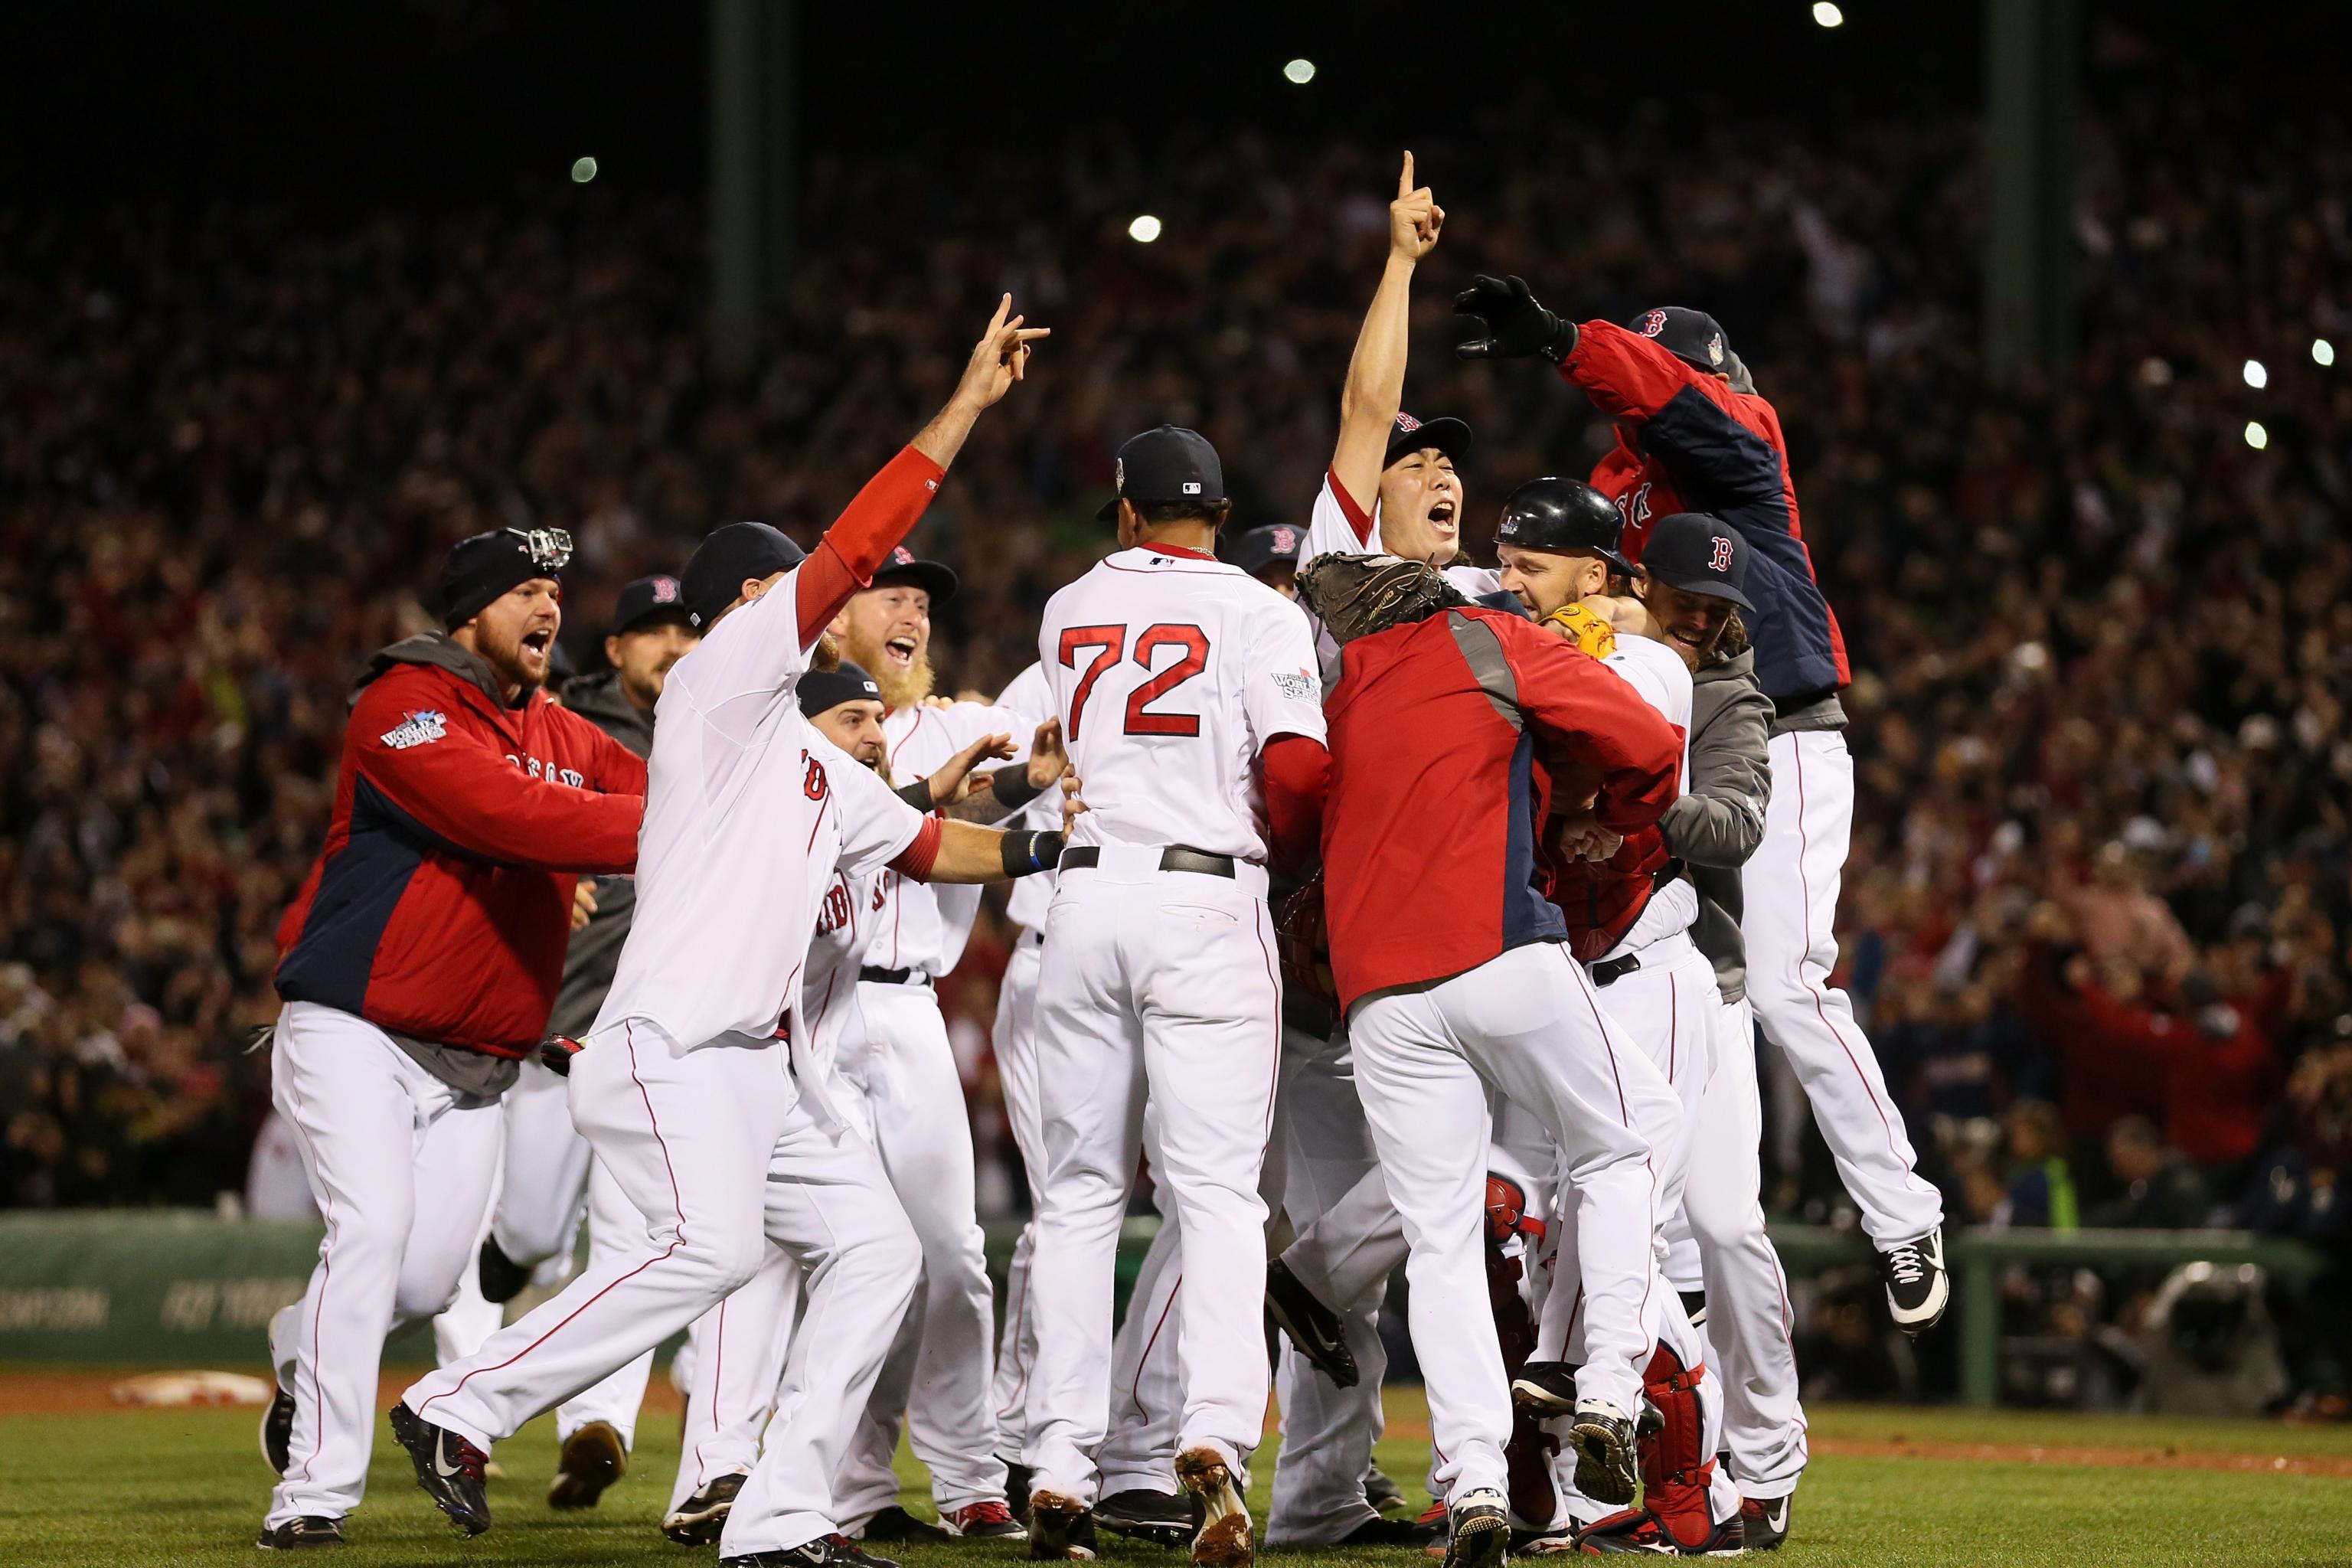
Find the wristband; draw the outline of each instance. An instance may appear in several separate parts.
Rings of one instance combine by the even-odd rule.
[[[1028,781],[1026,764],[1000,769],[992,774],[991,788],[995,801],[1008,810],[1016,810],[1028,805],[1051,785],[1031,785]]]
[[[1052,869],[1057,865],[1065,844],[1065,836],[1057,831],[1005,832],[1000,839],[1001,863],[1005,878],[1015,879]]]
[[[927,816],[935,810],[934,793],[928,779],[919,779],[895,791],[901,799]]]

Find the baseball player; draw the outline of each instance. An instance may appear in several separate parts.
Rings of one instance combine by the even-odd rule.
[[[569,1269],[584,1203],[592,1217],[592,1258],[604,1258],[628,1249],[644,1223],[614,1182],[601,1173],[592,1179],[588,1147],[572,1124],[562,1078],[535,1060],[526,1060],[502,1104],[504,1143],[501,1177],[476,1271],[488,1309],[460,1343],[455,1335],[438,1345],[443,1363],[470,1356],[503,1322],[496,1305],[515,1297],[542,1268],[558,1281]],[[677,577],[656,574],[623,585],[604,646],[608,668],[568,682],[562,704],[643,758],[651,751],[654,711],[667,671],[699,638],[687,616]],[[649,1352],[557,1409],[558,1468],[547,1499],[558,1510],[592,1507],[625,1469],[651,1363]],[[576,919],[548,1030],[569,1037],[586,1033],[609,985],[634,902],[634,884],[628,878],[608,877],[583,885],[585,917]]]
[[[977,1211],[969,1111],[935,985],[959,961],[979,905],[978,888],[935,888],[885,871],[870,892],[872,942],[860,974],[860,1006],[871,1041],[855,1078],[869,1097],[880,1155],[925,1250],[916,1309],[886,1367],[838,1498],[845,1525],[863,1539],[890,1541],[1023,1535],[1010,1510],[991,1393],[995,1310]],[[1018,712],[972,702],[932,704],[931,613],[953,595],[958,579],[945,564],[919,559],[900,546],[831,627],[848,657],[872,671],[887,706],[883,721],[889,775],[899,783],[921,780],[982,738],[1021,736],[1020,766],[999,770],[969,808],[985,821],[1010,818],[1058,783],[1065,763],[1058,747],[1033,752],[1028,741],[1038,721]],[[924,1524],[898,1505],[898,1482],[893,1469],[902,1411],[914,1450],[930,1470],[940,1525]]]
[[[689,1324],[755,1274],[772,1240],[807,1268],[806,1302],[765,1447],[726,1521],[721,1561],[742,1568],[857,1561],[833,1517],[832,1483],[914,1287],[920,1250],[871,1148],[827,1110],[806,1054],[816,1029],[798,986],[808,947],[837,863],[970,880],[1013,872],[1053,846],[923,816],[860,768],[832,776],[796,703],[796,688],[827,626],[916,522],[978,417],[1019,379],[1034,337],[1001,301],[945,409],[855,498],[811,557],[765,524],[731,523],[704,540],[682,577],[685,601],[705,637],[668,674],[656,726],[633,925],[604,1006],[569,1072],[573,1120],[646,1219],[646,1250],[585,1272],[551,1300],[492,1338],[475,1358],[435,1372],[409,1389],[391,1417],[426,1494],[468,1533],[488,1527],[481,1447]],[[780,1014],[791,1050],[776,1048]]]
[[[327,1226],[319,1264],[302,1298],[272,1319],[268,1340],[278,1386],[263,1425],[263,1450],[279,1478],[257,1542],[266,1550],[341,1545],[341,1522],[364,1494],[383,1340],[396,1323],[448,1307],[480,1233],[500,1147],[499,1100],[544,1027],[562,964],[577,872],[625,872],[635,864],[646,770],[636,756],[541,691],[562,614],[558,574],[571,551],[562,530],[476,534],[450,550],[436,592],[445,628],[380,649],[355,684],[331,825],[320,858],[279,927],[276,987],[285,1004],[272,1033],[272,1102],[293,1128]]]
[[[1524,280],[1480,276],[1455,303],[1482,331],[1456,350],[1470,360],[1541,354],[1617,422],[1619,446],[1593,471],[1593,486],[1616,501],[1625,521],[1624,554],[1637,563],[1659,518],[1699,510],[1734,527],[1754,552],[1750,580],[1758,683],[1775,706],[1769,756],[1775,781],[1762,841],[1744,876],[1748,994],[1758,1022],[1794,1068],[1882,1261],[1892,1318],[1906,1333],[1918,1334],[1941,1318],[1948,1299],[1939,1193],[1916,1173],[1916,1156],[1847,996],[1828,982],[1835,962],[1834,917],[1853,808],[1852,766],[1838,694],[1849,679],[1843,637],[1812,574],[1776,410],[1754,392],[1713,317],[1677,306],[1647,310],[1628,329],[1605,321],[1567,322],[1534,300]]]
[[[1580,1455],[1578,1482],[1602,1500],[1631,1501],[1642,1373],[1653,1354],[1651,1247],[1660,1186],[1653,1148],[1677,1136],[1680,1110],[1665,1079],[1609,1019],[1565,945],[1568,931],[1537,847],[1555,810],[1584,809],[1601,831],[1633,834],[1654,823],[1674,795],[1683,741],[1652,708],[1627,701],[1622,681],[1517,615],[1472,605],[1426,563],[1351,554],[1324,557],[1301,571],[1302,595],[1342,648],[1343,672],[1328,704],[1333,763],[1321,830],[1331,968],[1354,1047],[1356,1078],[1382,1172],[1409,1239],[1413,1339],[1429,1390],[1437,1484],[1449,1506],[1450,1562],[1494,1563],[1508,1544],[1505,1452],[1513,1419],[1483,1266],[1490,1086],[1539,1119],[1559,1145],[1568,1175],[1590,1198],[1580,1231],[1587,1343],[1570,1440]],[[1426,856],[1399,854],[1396,845],[1431,837],[1450,847],[1438,886]],[[1456,916],[1434,930],[1416,912],[1436,902]]]
[[[678,1469],[663,1532],[687,1546],[716,1542],[757,1456],[761,1431],[773,1411],[801,1295],[799,1267],[787,1253],[772,1247],[753,1279],[698,1321],[690,1331],[688,1417]],[[837,867],[822,903],[801,983],[804,1014],[814,1022],[806,1054],[815,1066],[813,1077],[828,1111],[870,1145],[876,1142],[876,1106],[847,1069],[868,1053],[857,973],[877,917],[873,895],[878,873],[846,863]],[[831,775],[852,764],[879,774],[887,766],[881,688],[863,668],[845,660],[835,670],[804,672],[796,689],[799,707],[813,728],[836,749],[816,753]],[[986,748],[975,743],[899,795],[919,810],[934,811],[952,803],[966,774]]]
[[[1157,1122],[1162,1172],[1181,1226],[1182,1271],[1195,1282],[1175,1307],[1183,1391],[1176,1479],[1202,1506],[1193,1560],[1235,1565],[1255,1560],[1255,1536],[1238,1483],[1262,1426],[1267,1385],[1260,1329],[1267,1208],[1258,1191],[1279,1051],[1279,991],[1265,908],[1266,863],[1296,849],[1295,803],[1318,786],[1325,765],[1320,694],[1307,624],[1290,603],[1211,552],[1228,505],[1215,450],[1191,431],[1163,426],[1129,439],[1118,453],[1116,497],[1098,516],[1116,520],[1120,548],[1047,605],[1039,653],[1088,806],[1060,864],[1039,979],[1037,1056],[1045,1163],[1029,1281],[1039,1348],[1028,1397],[1032,1557],[1091,1556],[1097,1468],[1109,1401],[1111,1271],[1150,1095]]]

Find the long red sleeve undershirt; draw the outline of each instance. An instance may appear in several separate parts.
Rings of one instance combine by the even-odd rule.
[[[1286,870],[1302,868],[1312,861],[1318,848],[1322,816],[1328,785],[1330,759],[1323,742],[1296,734],[1282,734],[1270,741],[1260,756],[1268,826],[1269,854],[1273,866]]]
[[[803,646],[813,646],[852,595],[869,584],[873,574],[913,529],[935,494],[945,469],[909,446],[902,450],[862,489],[827,531],[797,575],[797,606]]]

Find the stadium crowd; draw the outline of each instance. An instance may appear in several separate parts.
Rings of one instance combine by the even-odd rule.
[[[1363,307],[1361,261],[1382,244],[1385,150],[1222,138],[1152,155],[1095,134],[997,155],[951,192],[914,157],[818,162],[804,182],[805,255],[757,374],[723,376],[705,352],[697,211],[572,195],[532,212],[121,206],[99,215],[0,211],[0,1205],[201,1204],[238,1189],[268,1089],[247,1039],[274,1016],[272,933],[324,831],[348,680],[363,653],[422,624],[415,595],[448,541],[503,522],[563,525],[579,540],[563,641],[592,660],[618,583],[677,563],[709,524],[756,516],[809,538],[954,378],[932,326],[976,291],[1011,289],[1056,325],[1056,363],[930,513],[921,542],[964,575],[932,646],[947,687],[994,692],[1021,666],[1044,599],[1100,552],[1093,523],[1118,435],[1163,419],[1201,428],[1223,452],[1242,526],[1303,516]],[[1517,270],[1566,311],[1616,316],[1664,298],[1720,318],[1788,428],[1816,563],[1853,647],[1858,801],[1843,926],[1850,984],[1955,1222],[2015,1226],[2247,1224],[2352,1254],[2337,1173],[2352,1173],[2352,372],[2315,362],[2352,285],[2351,140],[2332,106],[2284,116],[2218,83],[2188,99],[2160,91],[2163,64],[2103,59],[2078,215],[2082,351],[2063,374],[1997,386],[1979,363],[1980,173],[1968,118],[1851,127],[1832,143],[1749,123],[1704,138],[1636,116],[1604,137],[1525,100],[1421,156],[1459,213],[1444,270],[1421,289],[1412,409],[1461,414],[1483,437],[1468,473],[1473,537],[1513,483],[1589,468],[1609,426],[1552,379],[1457,368],[1438,351],[1456,273]],[[1832,1220],[1844,1200],[1787,1083],[1772,1107],[1780,1206]],[[949,1002],[981,1089],[1002,943],[982,929]],[[2342,1395],[2342,1311],[2295,1350],[2298,1384]],[[1009,1141],[982,1132],[983,1198],[1019,1193]],[[1148,195],[1165,237],[1126,237]]]

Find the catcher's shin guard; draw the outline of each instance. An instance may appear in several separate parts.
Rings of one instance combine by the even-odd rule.
[[[1644,1394],[1664,1419],[1654,1433],[1645,1426],[1639,1445],[1645,1505],[1676,1545],[1688,1552],[1704,1550],[1714,1531],[1707,1497],[1717,1461],[1705,1448],[1699,1390],[1706,1375],[1704,1364],[1685,1369],[1673,1349],[1662,1342],[1643,1374]]]
[[[1490,1173],[1487,1181],[1485,1254],[1492,1311],[1501,1348],[1507,1378],[1516,1377],[1532,1354],[1537,1343],[1537,1326],[1522,1290],[1523,1258],[1507,1255],[1506,1247],[1514,1237],[1528,1236],[1530,1247],[1542,1232],[1542,1220],[1528,1216],[1525,1190],[1513,1179]],[[1515,1405],[1512,1433],[1506,1447],[1509,1505],[1521,1524],[1538,1529],[1549,1526],[1559,1508],[1549,1463],[1559,1445],[1534,1414]]]

